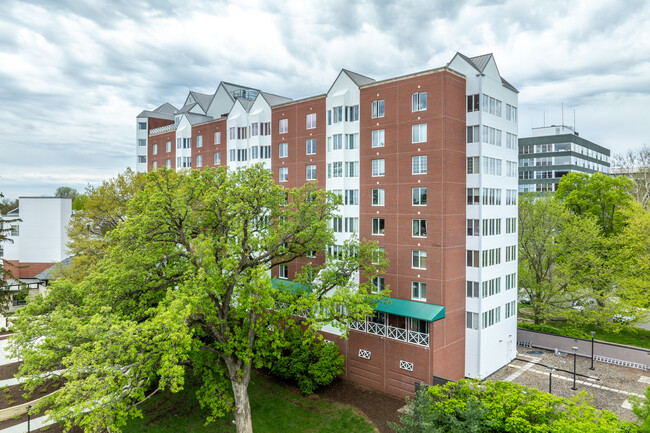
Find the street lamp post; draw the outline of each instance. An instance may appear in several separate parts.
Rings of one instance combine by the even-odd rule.
[[[27,405],[26,407],[27,411],[27,433],[30,433],[30,413],[31,405]]]
[[[595,331],[592,331],[590,332],[591,336],[591,365],[590,370],[595,370],[594,365],[594,343]]]
[[[576,382],[576,359],[578,347],[574,346],[573,345],[572,349],[574,352],[574,363],[573,382],[573,386],[571,389],[575,391],[576,389],[577,391]]]
[[[549,376],[549,393],[552,393],[552,374],[555,368],[551,366],[549,366],[549,371],[550,369]]]

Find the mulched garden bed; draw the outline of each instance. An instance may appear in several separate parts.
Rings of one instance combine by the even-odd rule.
[[[398,423],[399,419],[398,409],[402,408],[406,403],[405,399],[387,394],[361,386],[347,380],[337,379],[332,385],[326,388],[319,390],[316,394],[321,397],[329,400],[353,406],[367,416],[378,429],[380,433],[394,433],[393,429],[389,427],[388,422]]]

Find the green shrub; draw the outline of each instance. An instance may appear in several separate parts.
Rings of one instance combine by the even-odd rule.
[[[304,395],[312,394],[318,387],[328,385],[339,375],[343,372],[344,364],[344,357],[340,354],[336,345],[316,341],[314,336],[307,335],[300,330],[293,328],[285,331],[284,344],[279,356],[269,356],[267,363],[272,374],[285,380],[292,381],[296,383]]]
[[[543,332],[553,334],[562,335],[575,338],[588,339],[590,338],[585,332],[577,329],[565,328],[561,329],[561,330],[551,326],[542,324],[537,325],[530,323],[520,322],[517,327],[536,331]]]
[[[450,382],[443,386],[435,386],[419,391],[415,399],[409,402],[409,409],[400,418],[401,425],[391,425],[397,433],[490,432],[506,432],[517,433],[531,432],[542,433],[597,432],[602,433],[637,432],[636,425],[619,419],[614,413],[604,410],[599,410],[592,406],[590,397],[583,392],[569,399],[545,393],[536,389],[508,382],[480,382],[473,380],[462,380],[458,382]]]

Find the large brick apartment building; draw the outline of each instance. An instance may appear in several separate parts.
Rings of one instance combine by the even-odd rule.
[[[333,329],[323,328],[325,338],[337,344],[346,357],[346,378],[397,395],[412,394],[415,382],[432,383],[439,378],[456,380],[465,377],[485,377],[515,358],[516,333],[517,167],[517,90],[500,76],[492,54],[469,58],[459,53],[444,67],[379,81],[343,69],[325,94],[294,100],[222,81],[213,95],[190,92],[180,110],[167,103],[137,116],[137,169],[142,172],[165,166],[174,169],[227,165],[233,168],[263,162],[280,185],[293,188],[311,180],[343,197],[340,216],[332,221],[337,244],[354,234],[378,242],[390,261],[390,268],[372,282],[379,287],[390,286],[391,300],[378,306],[376,316],[353,326],[348,339],[340,339]],[[301,265],[300,261],[277,269],[273,277],[290,279]],[[322,260],[323,251],[305,260]],[[329,252],[336,253],[337,245],[332,245]]]

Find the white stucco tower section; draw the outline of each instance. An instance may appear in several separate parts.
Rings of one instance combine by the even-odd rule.
[[[149,127],[148,122],[148,118],[144,117],[136,118],[136,172],[147,172],[147,160],[148,138],[148,131]]]
[[[184,168],[190,168],[192,159],[192,126],[186,115],[181,115],[177,125],[176,134],[175,152],[176,162],[176,171],[180,170]]]
[[[227,164],[230,169],[235,169],[239,167],[244,167],[248,165],[249,150],[248,135],[244,139],[239,131],[244,131],[248,134],[249,124],[248,113],[240,100],[237,100],[233,106],[228,116],[227,123]]]
[[[354,233],[349,226],[350,218],[356,218],[356,230],[358,230],[359,212],[358,198],[360,181],[359,174],[359,166],[360,156],[358,139],[360,128],[359,121],[346,121],[346,108],[360,105],[360,90],[356,83],[348,76],[346,72],[342,70],[326,95],[326,144],[326,168],[327,172],[326,189],[342,195],[343,203],[340,209],[340,215],[342,219],[342,227],[340,231],[335,227],[335,238],[338,246],[351,237]],[[350,148],[349,139],[351,135],[355,136],[356,143],[354,148]],[[349,199],[356,195],[356,202]]]
[[[516,203],[518,186],[517,171],[518,154],[516,137],[518,130],[517,118],[518,92],[501,77],[492,54],[471,58],[457,54],[447,66],[466,76],[466,103],[467,149],[468,165],[466,183],[468,194],[466,210],[468,228],[466,242],[468,261],[466,272],[467,289],[466,298],[466,330],[465,373],[467,377],[484,378],[513,360],[516,356],[517,306],[517,220],[518,208]],[[477,192],[479,200],[478,204],[474,198]]]
[[[271,134],[261,135],[261,124],[270,123],[272,126],[272,112],[270,106],[260,92],[254,101],[248,113],[248,121],[250,126],[248,130],[249,135],[248,142],[249,149],[248,152],[248,159],[249,165],[256,164],[262,162],[267,170],[271,170],[271,156],[273,151],[278,149],[272,149],[272,138]]]

